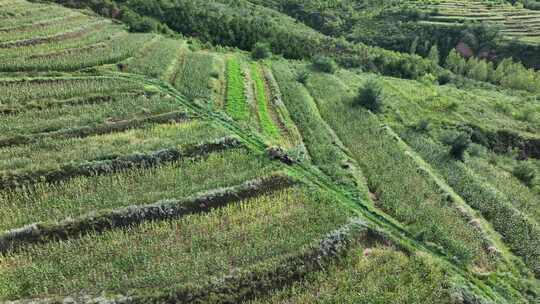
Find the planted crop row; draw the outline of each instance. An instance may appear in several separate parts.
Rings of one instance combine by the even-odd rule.
[[[181,48],[183,48],[183,42],[173,39],[159,37],[157,41],[153,41],[148,47],[144,48],[129,61],[128,66],[128,71],[132,73],[137,73],[156,78],[160,78],[177,56]]]
[[[502,5],[499,3],[490,5],[471,1],[457,4],[444,2],[429,6],[438,10],[437,15],[430,17],[429,20],[450,24],[458,22],[462,23],[469,22],[488,22],[503,28],[502,34],[510,38],[522,38],[520,31],[527,33],[532,36],[540,36],[540,32],[536,29],[531,28],[530,26],[522,22],[530,20],[537,24],[539,16],[537,12],[525,9],[507,5]],[[511,30],[503,30],[506,28]]]
[[[289,187],[294,183],[287,175],[277,173],[269,176],[253,180],[247,181],[242,184],[226,188],[214,189],[204,193],[199,193],[186,198],[162,200],[148,205],[134,205],[118,209],[103,210],[84,215],[80,217],[66,219],[59,222],[40,222],[31,224],[21,228],[10,230],[0,234],[0,254],[5,254],[11,251],[33,244],[41,244],[54,241],[76,238],[86,234],[102,232],[108,230],[128,227],[148,221],[176,219],[192,214],[207,212],[227,205],[240,200],[244,200]]]
[[[66,218],[76,218],[88,213],[105,209],[115,209],[132,205],[143,205],[169,198],[187,197],[199,192],[205,192],[215,188],[230,187],[248,180],[267,175],[279,168],[279,163],[271,162],[266,155],[256,155],[243,148],[233,148],[207,154],[203,157],[185,158],[153,168],[146,168],[123,170],[113,174],[75,177],[69,180],[51,184],[42,183],[36,184],[31,187],[23,187],[0,192],[0,231],[24,226],[34,222],[51,221],[60,221]]]
[[[478,176],[482,176],[482,178],[496,189],[505,194],[508,199],[510,204],[523,213],[536,223],[540,223],[539,193],[535,191],[534,186],[528,185],[514,176],[513,171],[521,161],[513,160],[506,156],[498,156],[490,155],[490,159],[485,159],[482,157],[470,157],[467,162],[467,166]],[[499,157],[500,164],[492,162]]]
[[[0,104],[7,106],[13,106],[17,107],[22,105],[39,103],[40,100],[49,99],[66,99],[79,97],[91,94],[99,94],[103,95],[130,90],[136,90],[141,88],[136,83],[120,80],[115,80],[95,78],[95,79],[60,78],[58,79],[36,79],[28,80],[24,79],[18,80],[12,80],[4,79],[0,80],[0,91],[2,91],[0,98]]]
[[[247,303],[252,304],[274,304],[293,303],[300,304],[323,303],[394,303],[409,304],[448,304],[455,303],[454,299],[459,297],[466,298],[457,288],[448,283],[451,279],[448,273],[437,263],[427,256],[419,255],[408,255],[392,248],[380,245],[369,246],[366,241],[359,244],[353,244],[349,254],[321,270],[307,274],[304,280],[296,282],[267,296],[261,296],[254,300]]]
[[[359,200],[353,196],[354,193],[346,192],[318,170],[310,164],[302,163],[289,167],[292,172],[308,179],[316,185],[320,185],[330,192],[334,198],[333,202],[339,201],[341,207],[353,212],[363,215],[371,223],[378,226],[385,227],[385,234],[401,245],[413,251],[426,252],[447,266],[450,272],[454,274],[476,293],[494,300],[503,303],[505,298],[520,298],[519,294],[513,288],[503,282],[499,284],[499,277],[490,277],[490,281],[481,281],[477,279],[462,265],[446,252],[431,243],[414,239],[412,235],[393,219],[373,208],[363,201]],[[214,118],[215,122],[233,132],[243,140],[252,149],[261,152],[266,149],[263,139],[256,134],[245,129],[239,124],[230,120],[218,113],[212,112],[208,109],[188,102],[173,88],[163,81],[144,79],[144,84],[157,86],[183,104],[202,116]],[[139,77],[119,75],[120,78],[141,79]]]
[[[53,43],[67,39],[79,37],[89,32],[99,30],[105,26],[108,22],[104,20],[98,20],[76,28],[73,28],[68,31],[48,36],[36,37],[15,41],[12,41],[0,43],[0,49],[12,48],[17,47],[23,47],[41,44],[48,43]]]
[[[226,75],[227,73],[226,109],[227,113],[234,119],[240,121],[246,121],[249,119],[250,113],[249,107],[247,103],[245,89],[243,72],[242,72],[240,63],[238,59],[234,57],[227,60],[227,66]]]
[[[83,97],[77,97],[64,100],[41,100],[37,103],[24,104],[20,106],[6,107],[0,107],[0,132],[5,136],[1,138],[28,137],[41,133],[60,132],[71,129],[77,129],[83,127],[90,128],[108,124],[112,125],[135,119],[146,118],[153,115],[162,114],[182,110],[180,106],[170,98],[161,95],[147,96],[142,92],[132,91],[104,95],[96,94],[90,94]]]
[[[283,134],[286,136],[284,146],[290,149],[298,151],[294,154],[308,156],[302,137],[297,127],[294,123],[288,110],[283,101],[282,95],[279,86],[270,69],[264,68],[264,77],[268,85],[271,99],[272,99],[271,103],[274,108],[283,132],[287,134]]]
[[[432,180],[418,172],[418,165],[404,153],[397,143],[382,130],[380,121],[368,113],[365,109],[354,104],[355,96],[349,92],[353,91],[334,75],[316,73],[308,80],[308,87],[318,104],[322,116],[333,128],[358,162],[366,176],[373,200],[376,206],[407,226],[417,240],[436,243],[457,262],[466,265],[473,263],[485,267],[491,267],[493,257],[488,254],[484,248],[484,241],[481,234],[471,228],[457,210],[447,204],[447,197]],[[354,83],[354,78],[347,78],[350,85],[361,85],[358,81]]]
[[[136,128],[143,128],[155,124],[174,123],[178,123],[192,119],[186,112],[179,111],[162,114],[122,121],[102,124],[93,126],[85,126],[73,128],[69,128],[56,131],[47,132],[28,135],[19,135],[12,137],[4,138],[0,138],[0,148],[29,144],[45,140],[49,140],[73,138],[82,138],[92,136],[125,131]]]
[[[127,35],[117,36],[106,42],[69,49],[57,50],[51,53],[39,54],[33,54],[28,57],[8,58],[4,60],[0,57],[0,71],[9,72],[32,71],[73,71],[89,67],[115,63],[122,61],[134,55],[140,45],[151,39],[152,34],[137,34]]]
[[[144,153],[137,153],[129,155],[127,151],[123,151],[121,155],[110,155],[99,160],[87,160],[87,162],[76,164],[74,159],[70,162],[59,163],[56,169],[51,169],[41,168],[34,170],[20,173],[16,172],[14,173],[10,172],[0,175],[0,189],[9,189],[43,182],[50,183],[62,181],[81,176],[91,176],[115,173],[123,170],[127,170],[137,168],[152,168],[163,164],[177,161],[182,158],[191,157],[207,154],[216,151],[237,147],[241,145],[235,138],[225,137],[220,139],[200,144],[187,144],[183,147],[167,148],[162,147],[161,150]]]
[[[356,220],[337,229],[313,244],[297,253],[284,257],[277,263],[273,261],[267,262],[260,262],[249,270],[243,269],[213,282],[208,282],[201,286],[192,286],[186,285],[174,288],[168,291],[147,295],[140,291],[133,295],[127,296],[121,294],[112,296],[94,298],[95,296],[70,297],[71,301],[78,303],[86,303],[104,300],[111,304],[122,303],[161,303],[165,302],[174,303],[191,303],[195,301],[199,303],[240,303],[258,296],[263,296],[268,294],[272,291],[291,284],[309,276],[311,272],[323,270],[326,266],[331,265],[340,258],[346,255],[359,239],[366,239],[371,240],[375,238],[373,231],[364,227],[362,222]],[[35,304],[50,303],[50,299],[33,299]],[[14,301],[14,304],[22,303],[26,300]]]
[[[59,57],[63,52],[83,48],[87,48],[93,45],[106,44],[129,34],[122,31],[122,27],[116,24],[108,24],[99,30],[86,33],[81,36],[53,43],[33,45],[32,46],[16,47],[7,49],[3,49],[0,55],[0,59],[4,62],[9,62],[10,60],[16,62],[21,58],[26,58],[31,61],[34,58],[53,56],[59,53]]]
[[[173,85],[187,98],[190,100],[198,100],[203,102],[207,102],[213,99],[213,84],[219,76],[219,72],[216,70],[215,61],[215,55],[208,52],[201,51],[199,52],[187,52],[184,56],[181,66],[179,66],[174,77]]]
[[[25,297],[40,297],[86,293],[97,294],[104,290],[110,294],[119,293],[124,294],[145,293],[146,288],[161,296],[173,295],[171,300],[190,301],[189,297],[175,297],[168,286],[205,286],[219,277],[228,276],[233,269],[245,269],[257,273],[256,263],[267,260],[286,265],[280,257],[296,256],[299,248],[307,248],[311,244],[347,222],[349,214],[333,204],[333,196],[312,188],[292,187],[214,210],[207,214],[189,215],[178,220],[149,222],[129,228],[112,230],[99,234],[90,234],[75,240],[30,246],[10,255],[0,257],[0,299],[19,299]],[[339,233],[327,239],[310,256],[309,263],[297,262],[268,276],[280,283],[282,275],[292,278],[296,277],[295,273],[320,267],[326,256],[333,256],[347,247],[340,240]],[[254,284],[262,280],[247,280],[240,281]],[[141,303],[148,303],[149,298],[141,298]],[[261,270],[268,269],[267,265],[261,265]],[[235,294],[236,289],[229,289]]]
[[[89,23],[95,19],[82,14],[80,14],[61,20],[60,22],[50,23],[43,25],[38,24],[32,27],[25,27],[18,30],[11,30],[3,33],[0,39],[0,44],[23,40],[27,39],[31,39],[35,37],[40,37],[53,35],[64,32],[67,30],[83,26]]]
[[[270,113],[269,105],[268,103],[266,89],[264,81],[261,76],[259,68],[257,64],[253,63],[251,66],[251,76],[254,82],[257,104],[257,109],[259,121],[261,127],[264,135],[270,138],[275,139],[279,139],[280,135],[279,128],[275,124]]]
[[[122,156],[139,153],[149,153],[161,150],[176,149],[180,146],[195,144],[227,136],[229,132],[204,121],[191,121],[179,124],[169,124],[153,125],[147,128],[129,130],[124,132],[95,136],[52,141],[45,140],[23,146],[18,146],[0,149],[0,175],[3,180],[16,180],[21,176],[31,175],[32,179],[37,178],[40,172],[55,171],[69,164],[77,165],[95,161],[115,159]]]
[[[11,27],[30,24],[41,21],[69,14],[71,11],[63,7],[55,6],[55,10],[51,10],[51,6],[47,4],[38,4],[25,2],[20,4],[10,5],[3,8],[0,13],[4,18],[0,18],[0,27]]]
[[[77,12],[72,12],[65,15],[61,15],[57,17],[35,22],[30,24],[24,24],[16,26],[9,26],[0,28],[0,32],[8,33],[12,33],[16,32],[20,33],[26,31],[31,30],[32,28],[49,26],[66,20],[70,20],[73,18],[79,18],[83,15]]]
[[[112,93],[104,95],[96,94],[90,94],[80,97],[75,97],[62,100],[50,99],[44,99],[39,101],[39,103],[33,103],[5,106],[0,106],[0,115],[4,115],[1,119],[9,119],[18,115],[24,121],[26,112],[32,112],[38,117],[40,110],[51,114],[51,120],[60,119],[59,117],[52,112],[57,111],[61,108],[65,108],[68,112],[70,108],[85,107],[100,104],[106,107],[110,103],[116,100],[126,99],[131,96],[131,100],[137,99],[144,95],[143,91],[129,91],[127,92]],[[6,129],[11,131],[11,128]]]
[[[283,100],[300,132],[305,144],[310,157],[314,164],[341,186],[347,188],[348,191],[361,191],[360,195],[367,200],[368,198],[368,190],[361,172],[356,169],[354,163],[343,149],[341,142],[322,118],[312,97],[304,86],[296,81],[296,77],[294,69],[282,62],[272,64],[274,74],[278,82],[281,92],[283,95]],[[306,157],[300,154],[297,157],[301,159]]]
[[[480,212],[502,236],[504,241],[516,255],[521,257],[536,277],[540,277],[540,228],[536,222],[532,221],[524,214],[511,205],[512,199],[486,181],[475,174],[465,164],[449,159],[444,148],[437,146],[433,141],[419,136],[406,139],[412,146],[445,177],[448,183],[465,199],[468,204]]]

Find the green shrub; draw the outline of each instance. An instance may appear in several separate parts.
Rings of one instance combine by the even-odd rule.
[[[313,66],[316,70],[327,73],[334,74],[337,69],[337,65],[335,61],[332,58],[324,56],[317,56],[313,61]]]
[[[513,168],[513,175],[521,181],[528,186],[531,186],[536,176],[536,173],[534,167],[528,162],[521,162]]]
[[[381,112],[383,102],[382,97],[382,89],[378,82],[374,79],[368,79],[360,89],[359,92],[356,103],[361,106],[375,113]]]
[[[253,59],[257,60],[264,59],[271,57],[272,54],[270,45],[267,43],[258,42],[253,46],[251,54]]]
[[[124,14],[122,21],[127,24],[131,32],[153,32],[157,31],[158,22],[150,17],[142,16],[128,9]]]
[[[428,120],[424,119],[421,119],[414,127],[415,130],[421,132],[428,132],[430,128],[430,124]]]
[[[452,74],[446,70],[439,75],[438,76],[437,80],[440,85],[444,85],[450,83],[452,79]]]
[[[454,133],[450,133],[443,135],[442,142],[450,147],[450,155],[454,158],[462,161],[464,160],[465,152],[470,146],[472,142],[470,134],[465,132],[458,132]]]
[[[309,79],[310,75],[309,71],[307,70],[302,70],[298,72],[296,79],[299,83],[306,84],[308,79]]]

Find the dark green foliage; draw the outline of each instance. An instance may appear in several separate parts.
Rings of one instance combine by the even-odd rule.
[[[424,119],[421,119],[414,128],[416,130],[419,132],[428,132],[430,128],[430,124],[428,120]]]
[[[465,153],[468,148],[472,144],[471,135],[466,132],[451,132],[453,133],[448,133],[443,136],[442,141],[447,145],[451,147],[449,152],[452,157],[458,160],[463,161],[464,159]]]
[[[152,32],[157,31],[158,26],[158,22],[148,17],[142,16],[133,12],[127,9],[124,13],[122,20],[129,26],[129,30],[133,32]]]
[[[521,162],[513,168],[513,175],[521,181],[528,186],[531,186],[536,176],[536,172],[535,169],[530,163],[526,162]]]
[[[337,70],[337,65],[335,61],[332,58],[324,56],[317,56],[313,61],[313,67],[318,71],[319,71],[332,74]]]
[[[271,57],[272,54],[270,45],[267,43],[258,42],[253,46],[251,54],[253,59],[257,60],[264,59]]]
[[[312,59],[318,55],[331,57],[338,63],[346,67],[360,67],[366,70],[403,78],[418,78],[425,74],[430,73],[437,75],[441,70],[425,59],[407,54],[401,54],[366,45],[359,41],[348,41],[344,39],[326,35],[313,29],[285,15],[265,7],[266,3],[258,3],[254,5],[248,1],[226,0],[207,1],[203,0],[178,0],[173,2],[163,1],[128,1],[114,0],[124,13],[131,12],[160,21],[164,28],[168,28],[187,36],[195,36],[205,42],[236,47],[246,50],[252,50],[256,43],[264,41],[271,45],[274,52],[290,59]],[[78,7],[89,7],[95,9],[95,5],[91,5],[81,0],[73,0],[66,4]],[[144,29],[148,26],[138,25],[138,17],[133,17],[135,24],[134,28]],[[48,0],[65,4],[66,0]],[[120,15],[115,18],[123,20]],[[100,3],[106,0],[95,0]]]
[[[359,94],[356,100],[356,104],[357,104],[373,112],[373,113],[377,113],[381,112],[383,103],[382,89],[377,80],[373,79],[368,79],[364,84],[359,90]]]
[[[450,72],[446,71],[443,71],[437,78],[437,80],[440,85],[444,85],[450,83],[452,79],[452,75]]]
[[[305,84],[306,84],[310,76],[310,72],[306,69],[302,70],[300,70],[297,74],[296,80],[300,83]]]

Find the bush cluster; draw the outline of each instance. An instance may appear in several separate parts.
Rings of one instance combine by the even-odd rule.
[[[373,112],[373,113],[377,113],[381,112],[383,103],[382,93],[382,89],[378,82],[374,79],[370,79],[365,82],[365,84],[359,89],[359,93],[356,102],[359,105]]]

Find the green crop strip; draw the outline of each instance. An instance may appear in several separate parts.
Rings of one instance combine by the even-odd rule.
[[[237,58],[230,58],[227,63],[227,99],[226,110],[229,115],[234,119],[240,121],[244,121],[248,120],[249,116],[249,108],[247,104],[246,97],[244,89],[244,79],[242,73],[240,64]]]
[[[261,77],[259,69],[256,63],[251,64],[251,75],[255,85],[257,102],[257,110],[261,127],[264,135],[277,140],[280,136],[279,129],[274,123],[269,112],[267,99],[265,91],[265,86],[264,82]]]

